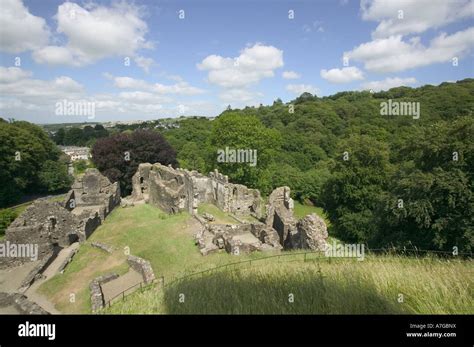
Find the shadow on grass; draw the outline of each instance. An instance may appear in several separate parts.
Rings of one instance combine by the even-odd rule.
[[[374,285],[353,274],[348,277],[334,279],[324,277],[320,272],[311,270],[303,272],[278,274],[257,272],[247,273],[241,270],[231,272],[223,272],[196,278],[185,279],[165,289],[164,294],[164,300],[165,312],[171,314],[398,314],[407,313],[396,300],[396,295],[392,301],[379,294]]]

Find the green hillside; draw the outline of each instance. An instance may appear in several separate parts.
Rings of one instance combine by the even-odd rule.
[[[149,205],[140,205],[130,208],[117,208],[94,233],[88,241],[105,243],[114,247],[115,251],[110,255],[84,243],[64,273],[57,275],[43,284],[40,289],[63,313],[90,313],[89,284],[92,279],[100,275],[114,271],[123,274],[127,269],[125,250],[127,246],[131,253],[149,260],[157,277],[163,277],[166,285],[164,289],[158,284],[141,293],[137,292],[127,296],[123,302],[117,302],[105,312],[115,313],[341,313],[472,313],[473,295],[470,289],[473,284],[473,266],[470,260],[450,260],[433,257],[422,258],[366,255],[364,260],[329,258],[316,254],[302,255],[301,251],[285,252],[283,257],[274,257],[278,254],[258,252],[237,257],[226,253],[212,254],[203,257],[194,244],[193,235],[197,228],[196,221],[187,214],[168,215]],[[227,264],[251,260],[252,264],[244,263],[169,284],[175,280],[194,273]],[[76,301],[71,303],[69,299],[70,293],[76,293]],[[179,303],[180,294],[185,294],[185,303]],[[291,293],[294,297],[294,302],[290,304],[288,300]],[[403,294],[404,302],[399,304],[399,294]]]

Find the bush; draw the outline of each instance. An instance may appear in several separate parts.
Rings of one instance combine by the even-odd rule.
[[[18,215],[14,210],[10,209],[3,209],[5,210],[0,210],[0,236],[4,235],[6,230],[11,223],[13,222]]]

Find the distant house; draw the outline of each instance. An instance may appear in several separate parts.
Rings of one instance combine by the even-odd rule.
[[[87,147],[67,146],[60,146],[60,148],[64,153],[70,157],[72,162],[79,160],[88,160],[90,157],[90,149]]]

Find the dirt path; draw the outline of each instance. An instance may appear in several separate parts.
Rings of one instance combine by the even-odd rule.
[[[112,281],[105,283],[101,286],[105,302],[107,302],[118,295],[122,292],[131,287],[137,284],[137,286],[131,289],[125,293],[126,295],[139,288],[140,288],[139,283],[143,281],[143,278],[141,274],[131,268],[130,268],[128,272],[125,274]],[[121,298],[118,296],[117,300]]]
[[[28,289],[25,293],[29,300],[33,301],[44,309],[52,314],[60,314],[61,312],[56,309],[53,303],[52,303],[43,295],[37,292],[40,285],[47,280],[51,278],[59,272],[59,268],[69,255],[79,247],[79,243],[75,243],[70,246],[62,249],[52,263],[47,267],[43,273],[44,277],[35,281]]]

